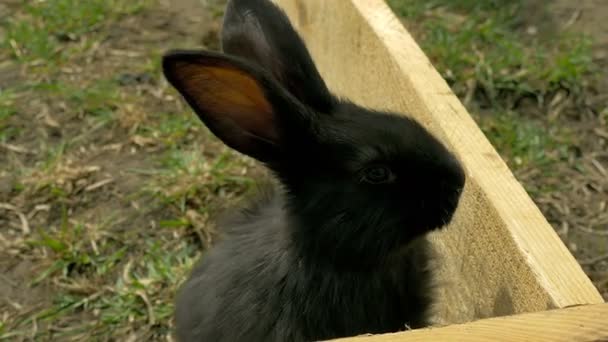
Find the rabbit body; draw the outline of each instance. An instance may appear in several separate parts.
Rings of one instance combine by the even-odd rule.
[[[399,114],[369,109],[335,96],[329,91],[315,66],[303,41],[291,25],[286,15],[268,0],[233,0],[228,3],[222,31],[222,52],[177,50],[163,56],[163,70],[167,79],[180,93],[205,125],[228,146],[261,162],[271,170],[279,185],[267,189],[245,209],[219,225],[224,236],[203,257],[179,292],[176,307],[176,330],[179,341],[313,341],[370,333],[391,332],[428,325],[433,293],[431,252],[424,235],[449,223],[457,206],[465,180],[463,168],[446,147],[416,121]]]
[[[384,264],[376,268],[368,267],[359,268],[355,258],[354,265],[335,266],[322,257],[314,258],[299,254],[290,231],[288,214],[284,208],[284,196],[279,193],[264,199],[264,203],[255,205],[257,210],[243,214],[224,225],[227,236],[204,256],[181,291],[177,304],[178,337],[180,341],[310,341],[369,333],[393,332],[427,325],[431,292],[431,274],[427,266],[429,250],[426,239],[417,239]]]

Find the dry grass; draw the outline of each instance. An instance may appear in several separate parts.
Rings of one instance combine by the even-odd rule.
[[[172,47],[217,46],[216,37],[223,1],[105,0],[84,1],[70,0],[31,1],[7,0],[0,4],[0,237],[0,340],[170,340],[174,292],[202,250],[214,241],[213,216],[248,191],[261,170],[248,159],[227,150],[211,136],[162,78],[158,65],[160,53]],[[419,11],[409,15],[421,15],[417,32],[433,32],[438,38],[446,19],[469,23],[470,33],[450,32],[460,41],[438,40],[421,34],[418,38],[472,112],[479,113],[479,122],[595,282],[608,295],[607,216],[608,112],[586,68],[569,68],[569,61],[586,60],[585,41],[570,41],[581,48],[566,55],[551,75],[522,67],[527,60],[492,59],[491,46],[483,47],[472,33],[487,19],[500,16],[489,9],[467,15],[447,6],[427,8],[418,0]],[[509,53],[519,56],[534,56],[527,48],[515,45]],[[567,79],[566,87],[555,87],[554,77]],[[505,39],[515,41],[520,31],[512,29]],[[495,35],[508,29],[496,22]],[[553,49],[545,45],[543,51],[551,56]],[[517,79],[505,79],[508,74],[519,75]],[[477,56],[466,55],[477,48]],[[485,56],[481,67],[477,57]],[[459,50],[446,55],[456,45]]]
[[[158,56],[176,42],[199,45],[201,23],[212,31],[213,23],[203,22],[210,9],[197,2],[190,3],[200,12],[187,15],[169,5],[154,1],[95,1],[56,0],[22,5],[17,2],[2,6],[13,15],[3,18],[0,34],[2,69],[0,80],[0,140],[2,144],[0,186],[0,244],[2,278],[0,285],[0,339],[68,340],[97,339],[145,340],[170,338],[173,294],[202,248],[212,243],[213,231],[208,219],[250,188],[251,161],[227,150],[210,135],[167,85],[160,73]]]

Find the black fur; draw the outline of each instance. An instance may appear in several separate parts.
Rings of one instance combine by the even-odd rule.
[[[294,96],[300,101],[320,112],[328,112],[334,100],[316,68],[302,39],[293,29],[286,15],[274,5],[268,1],[237,0],[228,2],[223,23],[221,47],[225,53],[244,57],[249,61],[268,71]]]
[[[181,93],[211,131],[230,146],[263,162],[275,174],[280,185],[261,196],[247,209],[220,225],[225,237],[206,253],[178,294],[176,312],[177,338],[182,341],[311,341],[368,333],[388,332],[428,326],[432,279],[429,267],[430,249],[423,235],[448,223],[456,209],[465,178],[460,164],[444,146],[415,121],[398,115],[370,110],[331,95],[317,71],[304,44],[282,12],[267,0],[234,0],[229,2],[222,35],[224,55],[207,52],[173,51],[164,56],[163,66],[166,77]],[[240,130],[217,124],[223,117],[196,101],[184,86],[184,75],[179,74],[178,63],[226,65],[250,76],[263,91],[266,100],[271,104],[274,119],[253,134],[244,123],[236,123]]]

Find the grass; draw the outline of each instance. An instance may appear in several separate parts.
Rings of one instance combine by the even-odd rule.
[[[605,176],[606,162],[605,155],[608,132],[608,112],[604,95],[606,72],[593,60],[592,41],[588,36],[567,27],[572,24],[554,14],[545,16],[549,7],[541,1],[499,0],[478,1],[474,0],[387,0],[455,93],[465,105],[487,137],[511,169],[578,260],[593,260],[596,256],[605,254],[606,238],[597,235],[605,233],[607,217],[602,207],[606,199],[608,182]],[[608,264],[597,262],[582,262],[583,268],[604,296],[608,299]],[[606,10],[598,6],[597,10]]]
[[[65,103],[67,108],[65,110],[70,112],[74,115],[85,116],[104,121],[111,120],[121,100],[118,85],[114,80],[94,80],[91,84],[74,84],[58,82],[50,83],[40,83],[34,86],[36,93],[48,100],[58,103]]]
[[[512,111],[505,111],[492,116],[485,116],[477,120],[486,136],[487,136],[513,171],[527,171],[531,170],[548,178],[559,177],[560,170],[555,165],[567,163],[572,153],[572,145],[575,140],[572,133],[565,128],[558,125],[548,128],[537,119],[530,119],[519,113]],[[553,183],[546,184],[542,182],[530,181],[523,184],[528,193],[533,197],[552,193],[563,189]]]
[[[251,160],[224,149],[162,79],[159,54],[184,33],[163,20],[160,26],[150,18],[154,11],[143,13],[160,5],[153,0],[47,0],[11,7],[12,14],[0,19],[0,57],[25,75],[19,85],[0,86],[0,142],[11,149],[0,154],[0,201],[15,210],[0,210],[0,269],[9,280],[0,279],[0,285],[15,283],[9,302],[0,301],[0,340],[38,339],[43,340],[167,340],[173,327],[172,316],[175,291],[201,253],[214,237],[211,218],[227,205],[239,199],[253,187],[252,172],[256,171]],[[522,3],[517,1],[390,0],[390,5],[408,21],[417,22],[421,45],[459,96],[464,100],[492,142],[515,171],[536,169],[559,178],[558,164],[570,159],[580,137],[566,126],[555,124],[546,111],[565,90],[574,103],[582,101],[593,71],[588,40],[576,35],[559,35],[548,40],[527,35],[517,19]],[[153,39],[129,46],[115,46],[109,31],[116,31],[115,36],[154,33]],[[563,185],[539,182],[525,184],[532,194],[554,193]],[[208,7],[216,21],[221,17],[222,1],[215,1]],[[116,57],[104,51],[132,49],[137,57]],[[128,19],[136,19],[127,30],[121,31]],[[27,268],[27,277],[11,270]],[[157,38],[170,29],[175,32],[165,38]],[[608,122],[608,109],[598,111]]]
[[[420,41],[423,49],[433,60],[435,65],[452,86],[458,95],[464,96],[468,88],[464,82],[471,80],[475,82],[479,103],[493,108],[500,107],[513,108],[522,96],[531,96],[542,102],[546,97],[563,88],[579,93],[594,68],[591,55],[591,45],[589,40],[577,34],[557,34],[552,37],[541,37],[525,34],[526,23],[520,22],[524,16],[524,2],[519,0],[481,2],[464,0],[456,1],[438,0],[430,1],[408,0],[388,0],[396,11],[412,22],[421,22],[421,32]]]
[[[9,120],[12,116],[16,114],[16,109],[14,103],[15,93],[11,90],[6,90],[0,89],[0,142],[3,142],[10,138],[18,133],[18,130],[13,127],[9,124]]]
[[[23,152],[2,160],[10,171],[9,192],[0,194],[0,203],[7,202],[27,213],[28,232],[16,222],[8,229],[9,243],[3,246],[3,260],[19,260],[24,255],[35,267],[24,283],[34,292],[24,298],[14,298],[14,307],[0,305],[0,339],[106,339],[110,338],[165,339],[172,331],[173,299],[177,288],[200,254],[201,245],[207,246],[214,237],[208,221],[219,210],[248,191],[253,183],[248,174],[252,161],[223,148],[199,122],[197,118],[178,101],[175,91],[160,86],[159,52],[168,44],[141,47],[140,57],[127,64],[125,57],[101,71],[99,64],[86,65],[93,45],[103,46],[108,36],[108,29],[126,18],[137,16],[140,11],[157,6],[152,0],[132,1],[121,0],[101,1],[50,0],[29,3],[1,21],[0,54],[27,72],[25,83],[0,92],[0,139]],[[9,223],[0,217],[0,224]]]
[[[562,127],[550,127],[551,120],[541,116],[545,106],[562,90],[575,97],[581,97],[596,68],[592,62],[591,41],[578,33],[555,33],[549,37],[527,34],[528,25],[523,21],[525,8],[523,0],[500,1],[444,0],[423,1],[417,0],[389,0],[388,2],[418,34],[417,39],[438,70],[476,118],[482,129],[512,169],[531,168],[551,169],[551,165],[563,161],[569,150],[563,146],[576,144],[575,137]]]
[[[151,325],[170,319],[173,310],[171,298],[167,297],[169,285],[174,292],[173,286],[179,282],[191,267],[196,254],[193,246],[186,243],[178,244],[168,251],[161,242],[150,239],[141,242],[145,250],[140,258],[134,260],[128,244],[120,246],[119,242],[111,242],[93,247],[90,243],[91,237],[83,225],[66,226],[54,237],[43,235],[41,240],[29,242],[33,246],[38,247],[43,246],[53,251],[51,257],[54,261],[32,284],[42,282],[50,278],[63,289],[54,299],[51,306],[17,323],[17,327],[26,326],[35,321],[39,324],[49,321],[56,321],[78,312],[87,313],[95,317],[95,321],[85,321],[84,324],[71,323],[69,333],[92,330],[92,335],[111,337],[119,327],[130,321],[134,325],[147,323]],[[129,259],[111,285],[104,278],[112,274],[124,259]],[[169,332],[167,327],[161,327],[157,333],[164,334]]]
[[[213,212],[220,207],[226,204],[213,204],[213,197],[221,196],[224,201],[231,201],[233,197],[247,192],[254,183],[245,173],[251,165],[243,157],[237,157],[234,152],[225,150],[213,158],[206,158],[196,150],[186,150],[171,148],[160,158],[161,166],[158,170],[160,174],[156,182],[151,185],[150,190],[165,201],[173,204],[180,208],[180,212],[185,214],[186,203],[196,201],[201,213]]]
[[[199,124],[196,117],[192,115],[177,115],[174,113],[155,113],[156,116],[151,118],[138,127],[137,133],[144,137],[160,139],[165,144],[174,146],[189,135],[195,134],[198,130]]]
[[[99,32],[105,27],[123,16],[133,14],[142,9],[145,5],[147,0],[128,1],[124,0],[92,0],[88,1],[70,0],[50,0],[48,1],[27,1],[17,16],[7,18],[1,21],[6,30],[6,37],[0,44],[5,49],[10,51],[11,56],[22,62],[29,62],[36,61],[43,64],[55,65],[62,62],[64,58],[77,51],[71,45],[66,46],[65,42],[76,42],[85,38],[92,33]]]
[[[567,151],[561,149],[568,144],[568,136],[561,129],[548,130],[539,123],[532,120],[522,120],[520,116],[514,112],[507,112],[491,117],[482,119],[484,133],[493,138],[493,144],[502,147],[500,152],[509,157],[509,162],[517,167],[526,167],[533,166],[548,171],[547,167],[551,166],[551,161],[549,160],[548,151],[557,151],[556,159],[567,157]]]
[[[247,173],[252,161],[225,150],[202,126],[194,115],[180,104],[174,91],[160,87],[159,46],[142,46],[143,56],[128,65],[124,57],[102,70],[95,64],[83,64],[92,54],[90,47],[106,43],[110,27],[157,4],[151,0],[132,1],[120,0],[49,0],[29,3],[13,10],[13,15],[0,19],[0,55],[27,72],[21,86],[0,90],[0,140],[21,151],[0,161],[7,168],[0,176],[10,175],[8,192],[0,192],[0,200],[29,213],[25,218],[28,227],[15,223],[3,232],[2,260],[17,266],[24,255],[35,266],[24,284],[33,290],[31,295],[14,299],[13,306],[0,306],[0,339],[104,339],[111,338],[166,339],[172,330],[173,299],[177,288],[199,255],[201,246],[210,243],[212,233],[207,221],[218,210],[248,190],[252,183]],[[122,194],[112,195],[111,184]],[[38,293],[36,289],[49,289],[53,291]],[[0,225],[10,221],[1,217]]]

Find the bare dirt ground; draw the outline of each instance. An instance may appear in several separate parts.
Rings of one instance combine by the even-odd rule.
[[[216,49],[222,0],[161,0],[133,14],[125,15],[91,35],[63,42],[60,49],[79,48],[79,53],[72,54],[53,72],[44,71],[44,63],[19,64],[0,50],[0,90],[28,85],[32,88],[17,91],[9,102],[15,113],[0,127],[9,130],[0,147],[0,336],[17,340],[37,339],[50,340],[135,340],[170,339],[172,299],[177,283],[183,279],[202,248],[213,242],[210,222],[216,211],[242,196],[260,170],[248,160],[225,150],[198,122],[161,77],[157,56],[172,47]],[[522,184],[567,184],[566,189],[533,197],[539,206],[608,301],[608,118],[597,113],[608,108],[608,2],[603,0],[553,1],[548,13],[531,10],[526,22],[542,31],[567,26],[588,34],[594,38],[594,57],[604,77],[582,103],[573,103],[567,95],[555,100],[553,125],[570,125],[581,138],[577,159],[560,165],[550,177],[530,169],[516,173]],[[5,0],[0,5],[0,17],[21,12],[21,1]],[[584,173],[576,164],[586,164]]]

